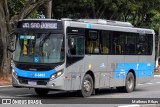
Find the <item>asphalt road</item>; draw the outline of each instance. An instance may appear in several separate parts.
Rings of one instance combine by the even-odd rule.
[[[117,92],[117,90],[115,88],[111,89],[102,89],[96,92],[96,95],[92,95],[91,97],[87,98],[80,98],[76,92],[69,92],[51,91],[48,96],[42,97],[37,95],[34,91],[34,89],[18,88],[14,88],[10,86],[8,87],[0,87],[0,98],[4,99],[13,98],[12,100],[19,100],[19,99],[24,101],[27,100],[36,100],[43,104],[45,103],[49,103],[51,104],[43,105],[38,105],[38,107],[44,107],[42,106],[49,107],[53,107],[53,105],[57,107],[82,107],[80,106],[84,107],[88,106],[93,107],[101,106],[102,107],[116,107],[122,105],[130,105],[131,101],[136,99],[136,101],[141,100],[143,101],[154,100],[155,102],[153,102],[154,105],[154,107],[160,107],[158,103],[158,106],[157,104],[155,105],[156,101],[160,104],[160,77],[155,77],[151,82],[144,84],[140,84],[137,86],[135,91],[131,93],[125,93]],[[144,103],[145,104],[140,104],[141,106],[146,105],[149,107],[153,106],[153,105],[149,105]],[[35,107],[37,105],[32,105],[29,107]],[[133,104],[136,105],[133,107],[138,107],[138,105],[137,104]],[[27,107],[29,105],[23,105],[23,107]],[[21,105],[16,105],[16,107],[20,106]],[[2,105],[7,107],[9,107],[6,105]],[[121,102],[120,103],[120,104],[117,103]],[[89,101],[89,106],[88,104]],[[128,107],[130,106],[125,106]],[[102,101],[102,105],[101,103]]]

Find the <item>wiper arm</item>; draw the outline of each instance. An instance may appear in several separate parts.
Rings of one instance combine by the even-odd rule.
[[[49,33],[44,36],[44,37],[40,42],[40,46],[41,48],[46,40],[47,39],[48,39],[51,33],[50,31]]]

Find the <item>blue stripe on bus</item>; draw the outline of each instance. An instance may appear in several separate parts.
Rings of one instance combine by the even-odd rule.
[[[54,75],[56,71],[53,69],[54,70],[44,71],[34,71],[22,70],[15,67],[14,69],[18,76],[28,78],[44,78],[49,79],[53,73]]]
[[[143,63],[118,63],[118,65],[116,69],[115,70],[114,74],[114,78],[120,79],[125,78],[129,70],[132,69],[135,71],[136,75],[137,78],[142,77],[153,76],[154,67],[153,63],[147,62]],[[21,70],[15,67],[14,69],[18,76],[28,78],[50,78],[52,74],[54,74],[57,72],[53,69],[54,70],[44,71],[35,71]]]
[[[120,79],[125,78],[129,70],[132,69],[134,70],[137,78],[144,77],[153,76],[154,68],[154,64],[149,62],[144,62],[146,63],[118,63],[118,65],[116,69],[115,70],[114,74],[114,78],[119,78]]]

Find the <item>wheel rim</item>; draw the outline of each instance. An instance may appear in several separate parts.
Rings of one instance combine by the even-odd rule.
[[[129,89],[133,88],[134,82],[132,77],[129,77],[127,82],[128,86]]]
[[[90,81],[86,80],[85,80],[83,85],[84,89],[84,91],[88,93],[89,92],[91,91],[91,85]]]

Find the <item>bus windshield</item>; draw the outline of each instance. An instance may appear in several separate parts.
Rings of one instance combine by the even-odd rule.
[[[28,33],[26,34],[19,34],[17,35],[15,45],[16,49],[13,55],[13,60],[18,62],[22,62],[39,63],[58,63],[63,61],[64,59],[64,39],[63,34],[59,34],[45,33]]]

